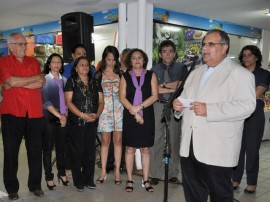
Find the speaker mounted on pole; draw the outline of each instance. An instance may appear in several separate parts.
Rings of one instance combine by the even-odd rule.
[[[92,42],[92,34],[94,30],[93,21],[93,16],[90,15],[86,13],[80,12],[74,12],[63,15],[61,18],[62,37],[63,47],[63,57],[64,61],[68,63],[72,61],[73,61],[72,56],[72,49],[75,45],[82,44],[86,47],[86,54],[87,58],[91,61],[95,61],[95,50],[94,45]]]

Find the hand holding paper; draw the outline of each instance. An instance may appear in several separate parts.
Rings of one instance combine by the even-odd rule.
[[[188,108],[192,107],[191,104],[191,103],[195,101],[193,99],[189,99],[181,98],[180,95],[177,99],[182,103],[184,108]]]

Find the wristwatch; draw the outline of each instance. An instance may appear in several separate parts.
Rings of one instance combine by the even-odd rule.
[[[141,106],[141,109],[144,109],[144,105],[142,103],[138,106]]]

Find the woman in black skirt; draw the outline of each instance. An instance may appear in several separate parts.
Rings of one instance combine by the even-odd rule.
[[[127,55],[127,61],[128,71],[123,74],[120,84],[120,102],[124,105],[123,120],[123,145],[126,146],[125,156],[126,166],[128,177],[126,189],[127,192],[133,192],[133,182],[132,173],[134,160],[134,156],[136,148],[140,148],[143,172],[143,185],[149,193],[154,191],[150,184],[148,179],[150,160],[150,147],[152,147],[154,143],[155,126],[154,121],[154,115],[153,104],[158,98],[158,84],[156,76],[153,72],[146,70],[148,59],[147,55],[141,49],[134,49]]]

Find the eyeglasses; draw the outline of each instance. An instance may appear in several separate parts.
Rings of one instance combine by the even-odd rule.
[[[20,47],[27,46],[29,44],[27,43],[10,43],[8,44],[13,44],[19,46]]]
[[[164,54],[169,53],[171,54],[174,53],[174,50],[162,50],[163,55]]]
[[[206,43],[202,42],[202,47],[206,46],[209,47],[213,47],[217,45],[225,45],[225,43],[219,42],[218,43],[210,42]]]

